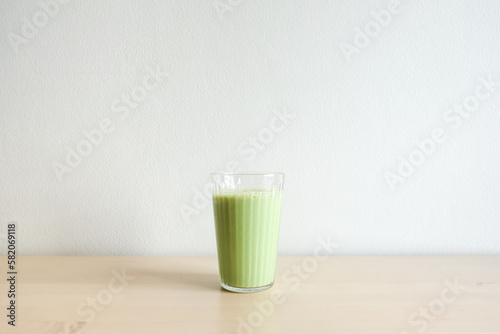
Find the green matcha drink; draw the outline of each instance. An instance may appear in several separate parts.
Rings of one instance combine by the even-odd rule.
[[[280,187],[254,188],[241,187],[242,181],[228,183],[241,186],[234,189],[217,189],[213,195],[213,203],[217,244],[217,249],[221,284],[225,289],[238,292],[254,292],[264,290],[272,286],[274,282],[279,234],[281,212],[282,194],[281,187],[283,178],[281,173]],[[248,185],[257,185],[254,181]],[[242,178],[248,178],[247,174]],[[257,177],[252,174],[252,178]]]

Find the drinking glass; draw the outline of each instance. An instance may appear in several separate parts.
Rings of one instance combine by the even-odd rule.
[[[222,172],[210,174],[213,188],[213,204],[217,246],[218,261],[221,286],[226,290],[245,293],[262,291],[271,288],[274,284],[281,215],[284,173],[274,172]]]

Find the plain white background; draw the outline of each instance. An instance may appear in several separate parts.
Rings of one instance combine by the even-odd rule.
[[[0,219],[3,239],[10,221],[18,222],[18,250],[23,254],[108,255],[149,255],[216,254],[211,203],[205,192],[209,172],[236,168],[240,170],[275,170],[287,173],[280,242],[280,254],[309,254],[323,237],[338,242],[337,254],[500,254],[500,1],[245,1],[68,1],[0,1]]]

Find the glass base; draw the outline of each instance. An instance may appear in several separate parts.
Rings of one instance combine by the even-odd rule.
[[[221,286],[226,290],[233,292],[242,293],[254,293],[263,291],[271,288],[274,284],[274,282],[270,284],[265,286],[255,287],[235,287],[227,285],[222,282],[221,281]]]

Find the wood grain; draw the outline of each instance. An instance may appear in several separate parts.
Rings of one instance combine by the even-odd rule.
[[[382,333],[455,333],[487,334],[500,333],[500,256],[332,256],[320,261],[312,256],[279,257],[275,286],[271,289],[257,294],[237,294],[224,291],[219,287],[216,257],[54,257],[22,256],[18,259],[17,306],[16,327],[7,326],[7,282],[3,279],[0,285],[2,311],[0,333],[44,334],[177,333]],[[7,259],[4,255],[0,259],[1,267],[6,268]]]

